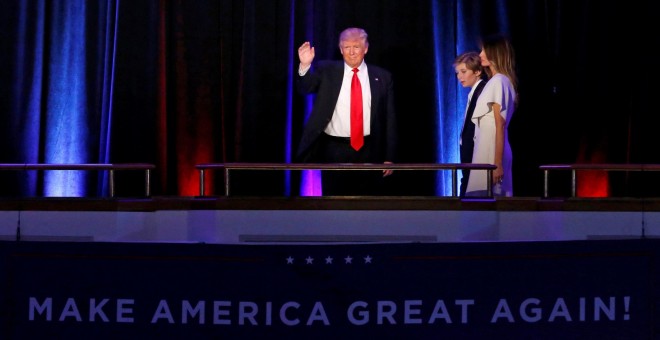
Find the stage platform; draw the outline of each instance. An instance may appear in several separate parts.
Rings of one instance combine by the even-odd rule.
[[[0,240],[111,242],[169,242],[233,244],[408,242],[560,241],[602,239],[634,239],[660,236],[660,198],[549,198],[527,197],[484,199],[464,199],[449,197],[151,197],[147,198],[33,198],[0,200]]]
[[[48,338],[269,339],[353,339],[376,338],[415,339],[444,338],[459,339],[656,339],[660,333],[660,238],[660,199],[578,199],[504,198],[477,200],[425,197],[353,197],[331,198],[309,197],[153,197],[130,199],[41,198],[0,200],[0,337],[4,339]]]

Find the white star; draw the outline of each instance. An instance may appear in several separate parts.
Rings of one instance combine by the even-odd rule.
[[[369,256],[371,255],[366,255],[368,256],[364,257],[364,260],[365,264],[373,262],[372,261],[372,257]]]
[[[287,264],[293,264],[294,260],[291,256],[287,257],[286,260]]]
[[[309,256],[305,259],[307,264],[312,264],[314,260],[311,256]]]
[[[348,256],[344,258],[346,264],[351,264],[352,262],[352,257]]]
[[[333,258],[329,256],[325,258],[325,263],[328,264],[332,264],[333,260]]]

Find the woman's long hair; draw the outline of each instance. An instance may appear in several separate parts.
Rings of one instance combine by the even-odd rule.
[[[515,70],[515,53],[511,43],[507,38],[501,35],[491,35],[482,39],[481,46],[492,66],[484,68],[489,78],[493,77],[493,68],[497,73],[501,73],[509,78],[516,92],[518,92],[518,81]]]

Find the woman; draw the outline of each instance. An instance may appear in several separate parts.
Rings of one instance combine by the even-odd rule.
[[[504,37],[497,35],[482,39],[480,53],[481,63],[489,79],[477,101],[476,107],[472,117],[475,127],[474,147],[472,163],[493,164],[498,167],[492,172],[492,193],[496,196],[513,196],[512,159],[512,154],[508,138],[508,126],[516,106],[517,94],[517,78],[515,72],[515,55],[510,41]],[[475,170],[471,172],[466,191],[466,196],[487,196],[487,171],[481,170]]]

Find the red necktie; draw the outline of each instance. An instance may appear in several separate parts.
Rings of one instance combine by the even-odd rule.
[[[351,118],[350,124],[351,132],[350,142],[352,147],[357,151],[362,147],[364,142],[363,123],[363,116],[362,93],[360,81],[357,75],[358,69],[354,67],[351,88],[351,108],[350,112]]]

